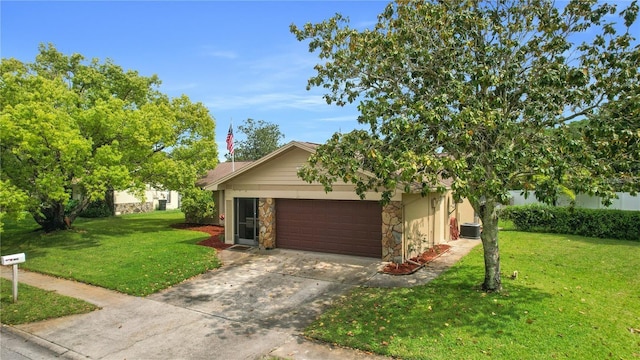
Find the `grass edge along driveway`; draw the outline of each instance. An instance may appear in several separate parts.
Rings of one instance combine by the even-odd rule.
[[[179,283],[189,278],[220,266],[215,249],[196,245],[200,241],[207,238],[208,234],[186,230],[173,229],[169,225],[184,222],[184,215],[178,211],[158,211],[150,213],[125,215],[116,217],[93,219],[80,219],[73,223],[73,229],[46,234],[37,230],[38,226],[30,219],[14,224],[6,224],[2,238],[1,251],[2,255],[22,252],[26,253],[26,262],[19,266],[24,269],[82,282],[137,296],[145,296]]]
[[[640,279],[636,270],[640,268],[640,242],[609,240],[554,234],[540,234],[506,231],[500,233],[501,257],[504,291],[500,293],[485,293],[480,290],[483,274],[482,248],[478,247],[448,271],[428,285],[405,289],[360,288],[343,298],[306,330],[305,335],[320,340],[404,359],[484,359],[488,358],[513,359],[540,359],[563,358],[598,359],[610,358],[621,359],[639,358],[640,354]],[[517,270],[517,279],[509,278]]]
[[[12,281],[0,277],[0,306],[2,310],[0,317],[0,323],[8,325],[16,325],[50,319],[70,315],[87,313],[100,308],[85,301],[62,295],[54,291],[49,291],[41,289],[21,283],[18,284],[18,301],[14,303],[13,296]]]

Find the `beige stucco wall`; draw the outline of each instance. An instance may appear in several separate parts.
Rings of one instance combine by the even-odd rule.
[[[216,219],[213,223],[219,225],[224,226],[224,220],[220,220],[219,215],[224,214],[226,219],[227,215],[225,209],[226,209],[225,204],[225,196],[224,191],[215,191],[214,194],[214,201],[216,209]]]
[[[360,200],[359,196],[355,193],[354,186],[340,182],[336,183],[331,192],[326,193],[322,185],[316,184],[310,184],[304,181],[297,176],[298,169],[308,161],[309,152],[294,147],[279,156],[240,175],[228,182],[219,185],[218,189],[225,189],[225,199],[231,199],[235,197],[256,198],[262,197],[269,198],[285,198],[339,200]],[[370,192],[366,194],[366,200],[380,200],[380,193]],[[398,194],[391,199],[397,201],[401,200],[402,195]]]
[[[450,240],[449,221],[449,212],[455,211],[455,208],[445,200],[450,196],[450,192],[442,194],[434,192],[424,197],[419,194],[403,194],[404,218],[405,229],[404,233],[405,249],[405,258],[409,258],[418,255],[434,245],[445,243]]]
[[[403,194],[404,230],[404,243],[405,258],[410,258],[422,252],[435,245],[445,243],[451,240],[450,223],[450,217],[456,217],[459,224],[467,222],[474,223],[474,211],[467,199],[457,204],[453,199],[451,190],[441,194],[434,192],[425,197],[418,194]]]
[[[457,204],[457,208],[456,215],[459,224],[468,223],[475,223],[475,212],[469,201],[465,198],[462,203]]]
[[[428,197],[423,197],[419,194],[403,194],[403,201],[404,227],[404,259],[410,258],[419,254],[429,247],[432,240],[432,230],[433,226],[431,222],[432,212],[429,205],[429,201]]]

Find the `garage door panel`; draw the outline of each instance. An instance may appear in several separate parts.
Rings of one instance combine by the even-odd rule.
[[[276,204],[276,247],[326,252],[376,257],[381,257],[382,248],[381,243],[381,207],[378,202],[368,201],[338,201],[287,199],[277,199]]]

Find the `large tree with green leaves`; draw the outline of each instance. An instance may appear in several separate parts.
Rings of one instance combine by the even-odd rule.
[[[319,181],[329,188],[337,179],[354,183],[361,197],[368,189],[381,190],[384,202],[396,191],[415,191],[416,185],[423,194],[435,190],[444,190],[441,179],[449,178],[455,198],[468,198],[481,220],[485,265],[484,290],[501,291],[498,225],[499,204],[508,202],[508,190],[516,188],[532,190],[542,200],[552,202],[562,187],[606,197],[611,196],[618,179],[625,179],[626,188],[638,188],[638,175],[628,163],[638,159],[638,97],[640,85],[640,50],[631,34],[639,10],[636,2],[628,3],[625,10],[591,0],[572,1],[557,4],[544,0],[449,0],[445,1],[399,1],[388,5],[372,29],[359,30],[349,27],[348,20],[339,15],[317,24],[292,25],[291,30],[300,41],[308,40],[310,51],[317,52],[322,62],[315,67],[318,74],[309,79],[308,87],[319,86],[326,89],[325,98],[329,104],[343,105],[358,101],[359,121],[370,129],[335,135],[311,157],[309,165],[300,171],[300,176],[309,181]],[[615,141],[628,156],[620,159],[620,166],[611,166],[612,140],[621,131],[636,142],[625,150],[621,136]],[[588,117],[589,125],[580,137],[565,136],[566,123]],[[367,178],[359,170],[368,169],[375,176]]]
[[[26,208],[46,231],[65,229],[90,202],[104,197],[107,191],[128,190],[141,193],[147,185],[176,190],[193,187],[196,179],[208,169],[214,168],[217,159],[217,149],[214,137],[214,121],[206,107],[199,103],[193,103],[185,96],[170,98],[158,91],[160,80],[155,76],[146,77],[133,70],[126,71],[109,60],[101,62],[97,58],[87,62],[81,54],[63,55],[51,45],[41,45],[34,63],[24,63],[15,59],[2,59],[0,66],[0,156],[3,194],[9,191],[16,194],[18,199],[23,199],[21,208],[14,203],[8,210]],[[70,202],[72,191],[83,195],[80,201]]]
[[[255,161],[279,148],[282,144],[280,142],[285,136],[280,130],[278,125],[262,120],[255,121],[254,119],[248,118],[243,125],[239,125],[238,130],[244,134],[245,138],[241,140],[236,141],[234,145],[234,152],[235,160],[240,161]],[[231,160],[230,154],[226,155],[227,160]]]

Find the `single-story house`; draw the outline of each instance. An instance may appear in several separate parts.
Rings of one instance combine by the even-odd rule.
[[[293,141],[257,161],[237,164],[223,163],[199,182],[204,189],[213,191],[222,223],[225,228],[225,242],[231,244],[244,244],[266,248],[283,248],[354,255],[379,258],[385,261],[401,262],[433,246],[450,240],[449,220],[453,216],[461,223],[474,221],[474,211],[467,200],[457,204],[453,199],[450,191],[443,193],[434,192],[425,197],[418,194],[397,192],[388,205],[380,205],[380,194],[373,192],[367,193],[365,200],[361,200],[355,192],[353,185],[345,183],[334,184],[333,191],[327,193],[321,184],[310,184],[297,177],[298,170],[316,150],[317,144]]]
[[[150,212],[156,210],[172,210],[180,208],[180,195],[177,191],[169,190],[163,190],[155,188],[149,185],[146,185],[143,198],[139,198],[134,193],[127,191],[113,191],[113,206],[114,215],[120,215],[132,213]],[[83,194],[80,189],[75,186],[73,186],[72,199],[79,200],[83,198]]]
[[[114,191],[113,197],[114,209],[115,215],[119,215],[131,213],[148,212],[156,210],[172,210],[180,208],[180,196],[177,191],[169,190],[161,190],[147,185],[144,194],[144,199],[137,198],[133,193],[126,191]]]

